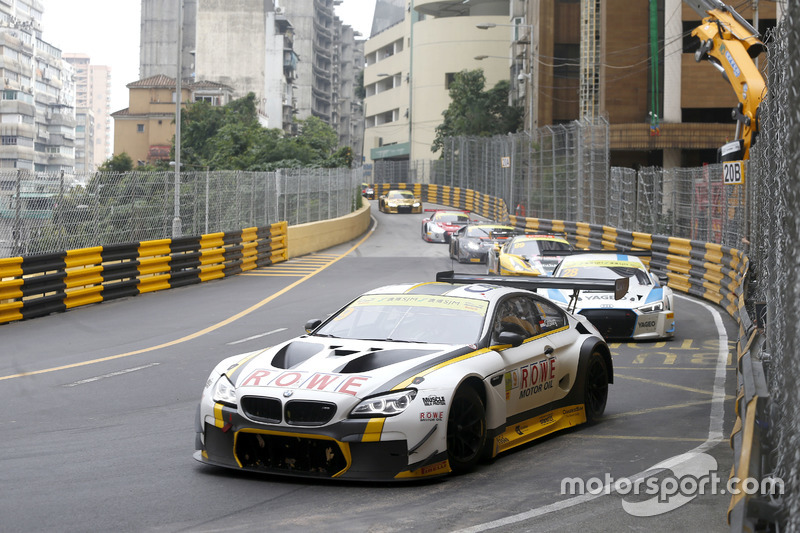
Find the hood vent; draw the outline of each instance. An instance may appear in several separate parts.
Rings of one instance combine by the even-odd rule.
[[[431,354],[439,350],[403,349],[386,349],[378,352],[370,352],[347,363],[339,372],[344,373],[364,373],[390,365]]]
[[[272,361],[272,366],[282,369],[290,369],[302,363],[325,348],[322,344],[298,341],[294,341],[284,346],[277,352]]]

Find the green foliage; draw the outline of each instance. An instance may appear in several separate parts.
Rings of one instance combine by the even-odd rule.
[[[444,120],[436,129],[436,135],[431,150],[435,152],[442,149],[445,137],[464,136],[490,136],[517,132],[522,126],[524,111],[520,106],[508,106],[508,99],[510,84],[508,80],[501,80],[492,89],[485,91],[485,77],[481,69],[464,70],[456,74],[449,91],[451,102],[449,107],[442,113]]]
[[[182,112],[181,141],[182,164],[191,169],[207,167],[211,170],[271,171],[280,168],[325,167],[349,167],[350,161],[335,152],[338,142],[338,134],[333,128],[315,116],[299,122],[299,133],[296,137],[287,136],[282,129],[268,129],[259,124],[255,96],[251,93],[245,97],[234,101],[225,106],[213,106],[204,102],[193,103]]]
[[[124,152],[113,156],[101,164],[98,170],[102,172],[126,172],[132,170],[134,166],[132,158],[126,153]]]

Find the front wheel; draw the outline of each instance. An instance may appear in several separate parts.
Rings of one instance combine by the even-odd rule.
[[[447,449],[448,459],[451,469],[457,474],[469,472],[474,468],[484,455],[487,438],[487,432],[485,416],[485,408],[479,394],[472,388],[468,386],[463,386],[456,391],[451,403],[447,426]]]
[[[585,377],[584,392],[584,404],[587,422],[591,423],[597,421],[604,413],[607,401],[609,378],[607,366],[604,357],[599,352],[594,351],[589,358],[588,364]]]

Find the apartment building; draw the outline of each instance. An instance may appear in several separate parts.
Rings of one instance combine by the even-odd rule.
[[[433,0],[377,0],[371,38],[365,44],[365,59],[364,86],[366,91],[364,148],[366,161],[431,159],[439,156],[430,150],[436,134],[435,129],[442,121],[442,113],[450,105],[449,87],[458,71],[483,68],[488,89],[509,76],[509,36],[479,31],[476,25],[486,23],[509,24],[510,0],[497,0],[468,3],[458,0],[449,1]]]
[[[2,85],[2,99],[0,103],[0,169],[21,169],[46,172],[74,171],[75,120],[73,70],[62,58],[61,50],[41,38],[43,4],[38,0],[12,0],[0,2],[0,81]]]
[[[175,121],[177,85],[175,79],[162,74],[130,83],[126,86],[129,91],[129,107],[113,113],[114,127],[114,154],[127,153],[136,164],[141,165],[170,160],[170,152],[175,132]],[[204,101],[217,106],[225,105],[233,99],[233,88],[219,83],[202,81],[181,83],[181,103]]]
[[[91,171],[93,171],[111,156],[113,140],[111,136],[112,122],[110,115],[111,111],[111,70],[109,66],[91,64],[91,59],[87,54],[73,53],[64,53],[63,58],[74,67],[74,77],[76,100],[76,113],[78,117],[76,155],[76,171],[79,167]],[[81,127],[86,127],[85,120],[80,115],[91,116],[92,131],[81,131]]]

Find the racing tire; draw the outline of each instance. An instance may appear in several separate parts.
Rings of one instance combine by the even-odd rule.
[[[607,401],[608,394],[609,376],[607,366],[604,357],[598,351],[593,351],[588,360],[587,368],[584,380],[584,406],[587,422],[591,424],[597,421],[604,413]]]
[[[456,392],[452,399],[447,424],[447,454],[450,467],[454,473],[459,474],[470,472],[486,455],[487,432],[485,408],[480,396],[472,387],[462,386]]]

